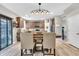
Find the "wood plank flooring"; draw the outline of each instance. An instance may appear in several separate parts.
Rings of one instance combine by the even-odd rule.
[[[61,39],[56,39],[56,56],[79,56],[79,49],[74,47],[71,45],[62,41]],[[20,56],[20,50],[21,46],[20,48],[20,42],[17,43],[12,45],[6,48],[1,51],[0,52],[0,56]],[[42,53],[37,53],[35,54],[33,55],[35,56],[42,56]]]
[[[71,45],[62,41],[63,40],[57,39],[56,42],[56,52],[57,56],[79,56],[79,48],[74,47]]]

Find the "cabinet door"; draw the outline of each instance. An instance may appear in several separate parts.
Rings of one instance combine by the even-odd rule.
[[[6,26],[7,22],[6,24],[6,19],[5,18],[1,18],[1,48],[5,48],[7,45],[7,30]]]
[[[12,42],[12,30],[11,25],[12,27],[11,20],[7,20],[8,26],[8,44],[9,46]]]

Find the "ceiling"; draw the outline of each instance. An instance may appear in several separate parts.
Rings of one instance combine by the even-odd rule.
[[[30,12],[33,10],[38,9],[38,3],[3,3],[0,5],[2,5],[7,8],[13,12],[17,14],[21,17],[23,17],[27,19],[28,20],[37,20],[46,19],[53,18],[55,16],[63,14],[65,9],[69,7],[71,4],[72,3],[42,3],[41,9],[42,8],[48,10],[53,14],[43,15],[32,15]]]

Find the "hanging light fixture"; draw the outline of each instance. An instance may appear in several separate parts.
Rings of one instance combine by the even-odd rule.
[[[48,14],[50,12],[48,10],[42,9],[41,8],[41,3],[38,3],[39,7],[39,9],[33,10],[30,12],[33,14]]]

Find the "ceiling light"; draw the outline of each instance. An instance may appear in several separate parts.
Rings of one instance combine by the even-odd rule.
[[[41,9],[41,3],[38,3],[39,7],[39,9],[33,10],[32,9],[31,14],[49,14],[49,11],[44,9]]]

